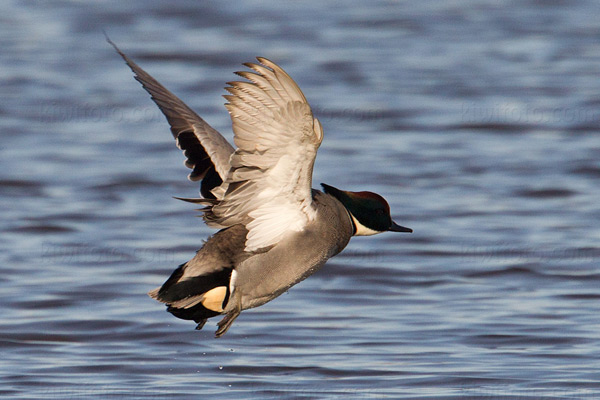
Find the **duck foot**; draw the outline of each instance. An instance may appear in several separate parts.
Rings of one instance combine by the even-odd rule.
[[[194,321],[197,322],[197,326],[196,326],[195,330],[201,330],[207,321],[207,319],[204,319],[199,321]]]
[[[229,313],[217,324],[219,328],[218,329],[215,334],[215,337],[218,338],[225,334],[236,318],[239,316],[240,312],[236,310]]]

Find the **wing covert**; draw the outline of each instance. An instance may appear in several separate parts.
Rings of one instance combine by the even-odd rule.
[[[246,250],[251,251],[273,245],[289,231],[301,231],[315,216],[316,212],[312,205],[312,172],[317,150],[323,138],[323,132],[319,121],[313,116],[312,111],[303,93],[289,75],[273,62],[259,57],[260,64],[250,63],[244,64],[252,70],[236,73],[249,81],[230,82],[226,90],[231,94],[223,96],[229,101],[226,105],[232,120],[236,149],[231,158],[231,168],[223,185],[225,192],[223,199],[205,215],[207,222],[217,226],[229,226],[239,223],[244,224],[248,230]]]

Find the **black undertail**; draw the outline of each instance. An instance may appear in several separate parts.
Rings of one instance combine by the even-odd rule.
[[[171,305],[174,302],[190,297],[200,295],[214,288],[222,286],[226,287],[226,295],[222,304],[223,309],[229,300],[230,293],[229,284],[232,272],[232,268],[225,268],[210,274],[197,276],[180,281],[183,275],[186,264],[182,264],[173,272],[169,278],[160,289],[157,296],[159,300],[167,304],[167,311],[178,318],[186,320],[192,320],[199,324],[199,329],[203,325],[206,319],[222,314],[219,312],[208,309],[200,303],[188,308],[178,308]]]
[[[206,308],[201,304],[199,304],[190,308],[177,308],[167,305],[167,311],[176,317],[185,320],[192,320],[199,324],[203,324],[199,328],[203,326],[207,319],[222,314],[220,313]]]

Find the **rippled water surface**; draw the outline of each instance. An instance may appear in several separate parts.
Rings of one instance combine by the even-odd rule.
[[[0,242],[0,397],[10,399],[121,398],[224,399],[366,398],[419,399],[600,399],[600,44],[599,3],[594,1],[535,1],[305,2],[291,5],[267,1],[225,3],[137,1],[129,2],[14,1],[0,5],[0,101],[2,238]],[[314,184],[325,182],[347,190],[372,190],[389,199],[395,220],[416,230],[412,235],[389,234],[353,239],[347,249],[312,277],[265,306],[244,312],[223,339],[213,339],[214,319],[201,331],[167,313],[145,293],[163,282],[175,266],[188,260],[212,231],[201,223],[190,205],[173,200],[171,196],[195,197],[198,187],[185,179],[187,172],[164,119],[105,40],[102,29],[145,68],[230,139],[230,121],[222,102],[223,86],[244,63],[261,54],[279,63],[297,80],[324,126],[326,135],[315,168]]]

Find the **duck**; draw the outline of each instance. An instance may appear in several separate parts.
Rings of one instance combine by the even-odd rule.
[[[260,306],[274,299],[321,268],[327,260],[341,252],[353,236],[369,236],[385,232],[413,232],[409,229],[392,221],[389,204],[381,195],[367,191],[347,191],[322,183],[322,190],[312,189],[312,173],[317,151],[324,137],[323,128],[296,82],[277,64],[264,57],[257,57],[258,62],[244,63],[248,70],[235,73],[244,80],[228,82],[225,106],[231,116],[235,147],[181,100],[140,67],[107,37],[108,41],[131,69],[135,78],[150,95],[166,119],[178,147],[184,152],[186,166],[190,169],[189,180],[199,182],[201,198],[175,198],[199,205],[205,224],[219,230],[207,239],[192,259],[178,266],[163,285],[149,292],[150,297],[166,305],[168,312],[181,319],[194,321],[199,331],[211,317],[222,316],[214,337],[222,337],[242,311]]]

